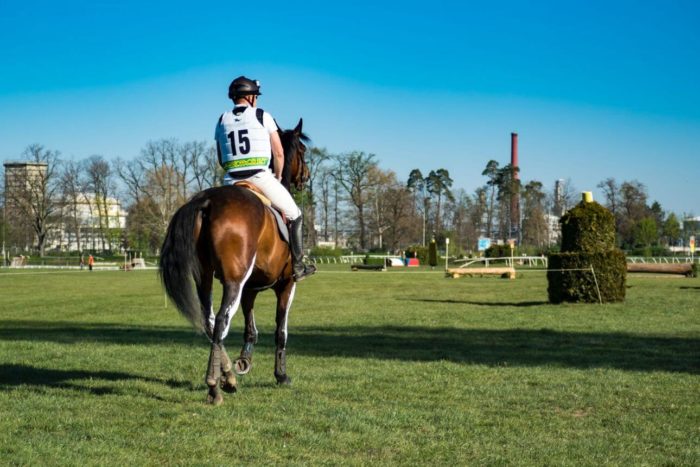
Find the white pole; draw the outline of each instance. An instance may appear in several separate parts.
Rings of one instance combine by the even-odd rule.
[[[449,238],[445,238],[446,253],[445,262],[445,269],[447,272],[448,268],[449,248]]]

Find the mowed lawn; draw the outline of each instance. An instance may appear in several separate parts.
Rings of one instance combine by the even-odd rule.
[[[274,293],[261,293],[255,309],[260,336],[251,373],[240,380],[239,393],[226,396],[222,407],[206,406],[205,374],[209,346],[165,300],[156,272],[0,272],[0,464],[101,465],[194,464],[198,465],[345,464],[481,465],[486,464],[577,465],[625,464],[642,465],[700,465],[700,279],[631,276],[624,305],[548,305],[544,273],[531,271],[512,281],[493,278],[447,279],[438,271],[350,272],[347,266],[321,266],[320,273],[299,285],[290,318],[287,367],[293,386],[277,388],[273,375]],[[232,358],[240,351],[243,318],[238,312],[226,343]]]

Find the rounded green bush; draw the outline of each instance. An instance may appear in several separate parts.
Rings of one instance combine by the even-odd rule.
[[[595,202],[581,202],[565,214],[560,219],[562,239],[562,252],[571,252],[584,251],[595,252],[615,248],[615,220],[613,214],[603,206]]]

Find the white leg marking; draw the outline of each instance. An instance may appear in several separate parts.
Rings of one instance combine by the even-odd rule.
[[[239,290],[236,298],[232,304],[227,308],[225,312],[226,320],[226,326],[222,334],[221,340],[223,341],[228,334],[231,322],[236,313],[239,306],[242,294],[243,288],[249,277],[251,275],[255,265],[256,255],[255,255],[252,260],[251,264],[243,279],[239,285]]]
[[[288,301],[285,311],[283,331],[284,343],[284,348],[286,345],[288,334],[288,318],[290,309],[295,295],[296,283],[293,283],[292,287]]]
[[[209,330],[210,328],[212,335],[213,333],[215,322],[215,314],[213,308],[213,304],[212,304],[209,311],[208,318]]]

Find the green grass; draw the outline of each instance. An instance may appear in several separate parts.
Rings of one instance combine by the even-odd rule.
[[[491,278],[445,279],[440,271],[349,272],[349,266],[322,265],[319,274],[299,285],[289,323],[288,370],[293,386],[277,388],[273,374],[274,295],[269,291],[258,296],[256,317],[261,334],[251,374],[241,379],[238,394],[226,395],[222,407],[207,406],[204,379],[208,354],[205,337],[196,334],[164,298],[155,272],[0,272],[0,464],[61,465],[244,464],[369,464],[696,465],[700,464],[700,279],[630,277],[626,303],[605,305],[548,305],[544,273],[524,272],[514,281]],[[243,317],[237,313],[226,345],[231,355],[239,353]]]

